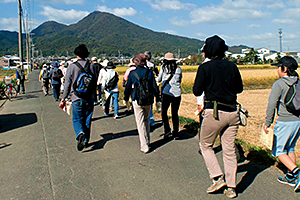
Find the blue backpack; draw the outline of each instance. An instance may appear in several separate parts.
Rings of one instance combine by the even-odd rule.
[[[84,67],[84,68],[77,62],[75,62],[76,66],[80,68],[80,71],[78,76],[76,80],[73,84],[73,88],[75,95],[83,99],[91,97],[93,90],[95,87],[96,83],[92,74],[90,71],[89,66],[90,68],[90,63],[87,61]]]
[[[298,78],[297,80],[293,85],[289,86],[289,88],[284,99],[284,103],[286,107],[287,111],[288,111],[294,114],[299,116],[300,114],[300,83]]]

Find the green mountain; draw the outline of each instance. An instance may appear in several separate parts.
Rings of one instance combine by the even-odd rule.
[[[0,31],[0,55],[18,54],[18,32],[2,31]]]
[[[251,48],[245,45],[240,45],[238,46],[233,46],[229,47],[229,48],[228,52],[229,51],[232,53],[236,53],[240,54],[242,49],[244,49]]]
[[[97,11],[95,11],[77,23],[67,26],[53,22],[46,22],[41,25],[32,31],[34,34],[34,41],[36,48],[42,51],[44,55],[66,55],[66,52],[72,53],[74,49],[77,45],[82,43],[86,44],[92,55],[98,56],[102,54],[105,54],[109,56],[114,56],[119,54],[119,50],[124,56],[132,56],[139,52],[143,52],[148,50],[154,53],[178,52],[179,48],[182,55],[196,54],[203,43],[203,41],[172,35],[165,33],[161,33],[152,31],[134,24],[124,19],[111,14]]]
[[[172,52],[176,54],[179,49],[181,57],[185,56],[197,54],[204,42],[200,40],[183,37],[160,32],[155,32],[132,23],[124,19],[108,13],[95,11],[84,18],[77,23],[68,26],[52,21],[45,22],[31,32],[33,33],[33,39],[36,50],[42,51],[44,56],[50,56],[73,55],[74,48],[82,43],[86,44],[92,56],[99,56],[104,54],[108,56],[116,56],[120,53],[125,56],[133,56],[139,52],[150,51],[153,53],[161,53]],[[0,55],[16,53],[18,55],[18,41],[17,32],[0,31]]]

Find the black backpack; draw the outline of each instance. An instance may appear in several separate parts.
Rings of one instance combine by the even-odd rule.
[[[138,105],[143,106],[152,105],[154,102],[154,95],[153,86],[151,85],[150,84],[148,80],[148,75],[150,71],[148,68],[147,71],[144,77],[142,78],[141,79],[135,71],[130,72],[139,80],[137,87],[135,89],[135,98],[137,101]]]
[[[296,115],[299,115],[300,113],[300,85],[299,78],[293,85],[289,86],[289,88],[284,99],[284,103],[286,107],[287,111],[288,111]]]
[[[109,90],[110,91],[114,89],[118,83],[119,79],[119,77],[116,71],[115,74],[108,82],[108,83],[105,84],[105,89]]]
[[[90,71],[89,67],[90,65],[88,61],[87,61],[84,67],[84,68],[77,62],[73,63],[80,68],[80,71],[78,76],[73,84],[73,88],[75,95],[79,97],[80,98],[87,98],[91,97],[92,93],[96,83],[94,79],[95,79]]]

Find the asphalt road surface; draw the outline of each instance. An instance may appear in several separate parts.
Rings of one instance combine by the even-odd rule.
[[[199,153],[198,138],[184,131],[181,132],[182,136],[179,140],[163,140],[160,136],[163,131],[161,120],[156,120],[157,125],[151,134],[151,143],[154,150],[148,154],[141,153],[139,149],[139,141],[134,116],[125,114],[125,110],[121,105],[120,114],[120,119],[115,120],[112,116],[106,118],[99,106],[95,106],[92,125],[91,146],[81,152],[77,151],[74,131],[72,125],[71,117],[59,109],[58,102],[54,102],[52,90],[49,96],[44,97],[38,78],[38,69],[28,75],[29,82],[26,82],[26,94],[20,96],[12,101],[8,101],[2,106],[0,116],[1,125],[0,134],[0,199],[78,199],[82,200],[89,199],[128,199],[145,200],[160,199],[165,200],[172,199],[227,199],[223,192],[207,195],[206,190],[211,184],[203,158]],[[276,178],[283,173],[275,169],[267,168],[246,161],[238,165],[237,184],[238,199],[268,199],[273,200],[300,199],[300,194],[294,192],[292,187],[278,183]],[[216,154],[222,165],[222,150]]]

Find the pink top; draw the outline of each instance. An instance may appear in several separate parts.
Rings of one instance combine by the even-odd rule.
[[[128,77],[131,71],[135,70],[136,68],[136,66],[131,66],[131,67],[127,69],[124,75],[123,81],[123,85],[125,88],[125,85],[128,79]],[[132,88],[134,88],[134,84],[133,83]]]
[[[136,69],[136,66],[131,66],[133,67],[128,68],[125,73],[124,76],[123,80],[125,81],[125,84],[128,79],[128,77],[131,71]]]

